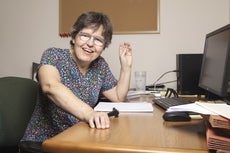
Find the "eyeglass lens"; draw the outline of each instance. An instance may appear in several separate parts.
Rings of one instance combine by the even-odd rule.
[[[88,33],[80,32],[79,35],[80,39],[85,42],[89,41],[92,37],[93,39],[93,41],[95,45],[99,46],[103,46],[104,44],[104,40],[103,39],[96,36],[93,36]]]

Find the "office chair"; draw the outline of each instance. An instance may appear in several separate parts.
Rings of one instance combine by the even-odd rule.
[[[14,153],[19,152],[19,148],[18,145],[20,140],[23,136],[26,128],[31,116],[35,106],[37,93],[39,88],[38,83],[34,81],[31,79],[16,77],[4,77],[0,78],[0,151],[1,153],[5,152]]]

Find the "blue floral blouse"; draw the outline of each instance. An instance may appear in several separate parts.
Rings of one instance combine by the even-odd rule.
[[[61,82],[67,87],[79,98],[85,102],[92,107],[96,106],[99,96],[100,92],[106,91],[116,86],[117,82],[104,58],[100,56],[94,61],[91,64],[86,74],[84,75],[80,72],[70,53],[69,49],[49,48],[43,53],[40,64],[45,65],[46,64],[55,66],[58,70],[60,74]],[[61,132],[71,126],[79,122],[80,120],[74,116],[65,111],[61,108],[56,105],[41,92],[43,91],[40,90],[34,112],[28,125],[25,133],[21,141],[42,141],[55,135]]]

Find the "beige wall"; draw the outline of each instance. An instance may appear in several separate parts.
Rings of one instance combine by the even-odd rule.
[[[114,35],[111,46],[102,54],[108,61],[115,76],[119,77],[118,45],[123,41],[130,42],[133,47],[133,72],[136,70],[147,70],[147,84],[152,83],[160,75],[166,71],[176,69],[176,63],[175,58],[177,53],[202,53],[204,45],[204,38],[206,34],[220,27],[230,23],[230,0],[160,0],[160,34],[141,34],[119,35]],[[7,76],[12,76],[31,77],[31,66],[33,61],[38,62],[43,51],[49,47],[54,47],[69,48],[69,39],[61,39],[58,35],[58,0],[0,0],[0,17],[1,21],[0,32],[0,77]],[[176,79],[175,74],[172,73],[162,78],[162,81],[168,81]],[[176,87],[176,83],[168,84],[168,86]],[[131,87],[134,87],[134,80],[132,77]]]

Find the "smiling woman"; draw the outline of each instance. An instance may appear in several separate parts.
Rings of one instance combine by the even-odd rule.
[[[72,21],[75,20],[76,14],[77,16],[84,12],[89,11],[93,11],[102,12],[108,15],[111,19],[113,23],[114,31],[115,34],[122,33],[159,33],[159,6],[160,1],[158,0],[100,0],[95,1],[89,0],[67,0],[69,1],[63,0],[59,0],[59,28],[60,36],[64,37],[69,36],[69,29],[72,25]]]
[[[23,146],[28,146],[27,150],[31,150],[30,146],[36,143],[40,144],[45,140],[61,132],[69,127],[82,121],[88,123],[90,128],[104,129],[110,127],[110,121],[107,113],[103,112],[98,112],[93,109],[97,103],[100,95],[106,96],[111,102],[120,101],[125,101],[126,96],[129,88],[131,75],[132,59],[132,49],[130,44],[126,42],[120,44],[118,48],[120,62],[121,64],[120,78],[115,78],[111,71],[109,66],[105,59],[101,55],[106,47],[108,47],[111,42],[113,31],[112,24],[109,18],[104,13],[94,12],[89,11],[81,14],[74,23],[70,34],[71,36],[70,47],[65,49],[53,47],[45,50],[42,55],[39,66],[34,63],[33,75],[37,74],[38,81],[40,86],[40,91],[38,95],[36,107],[20,144]]]

